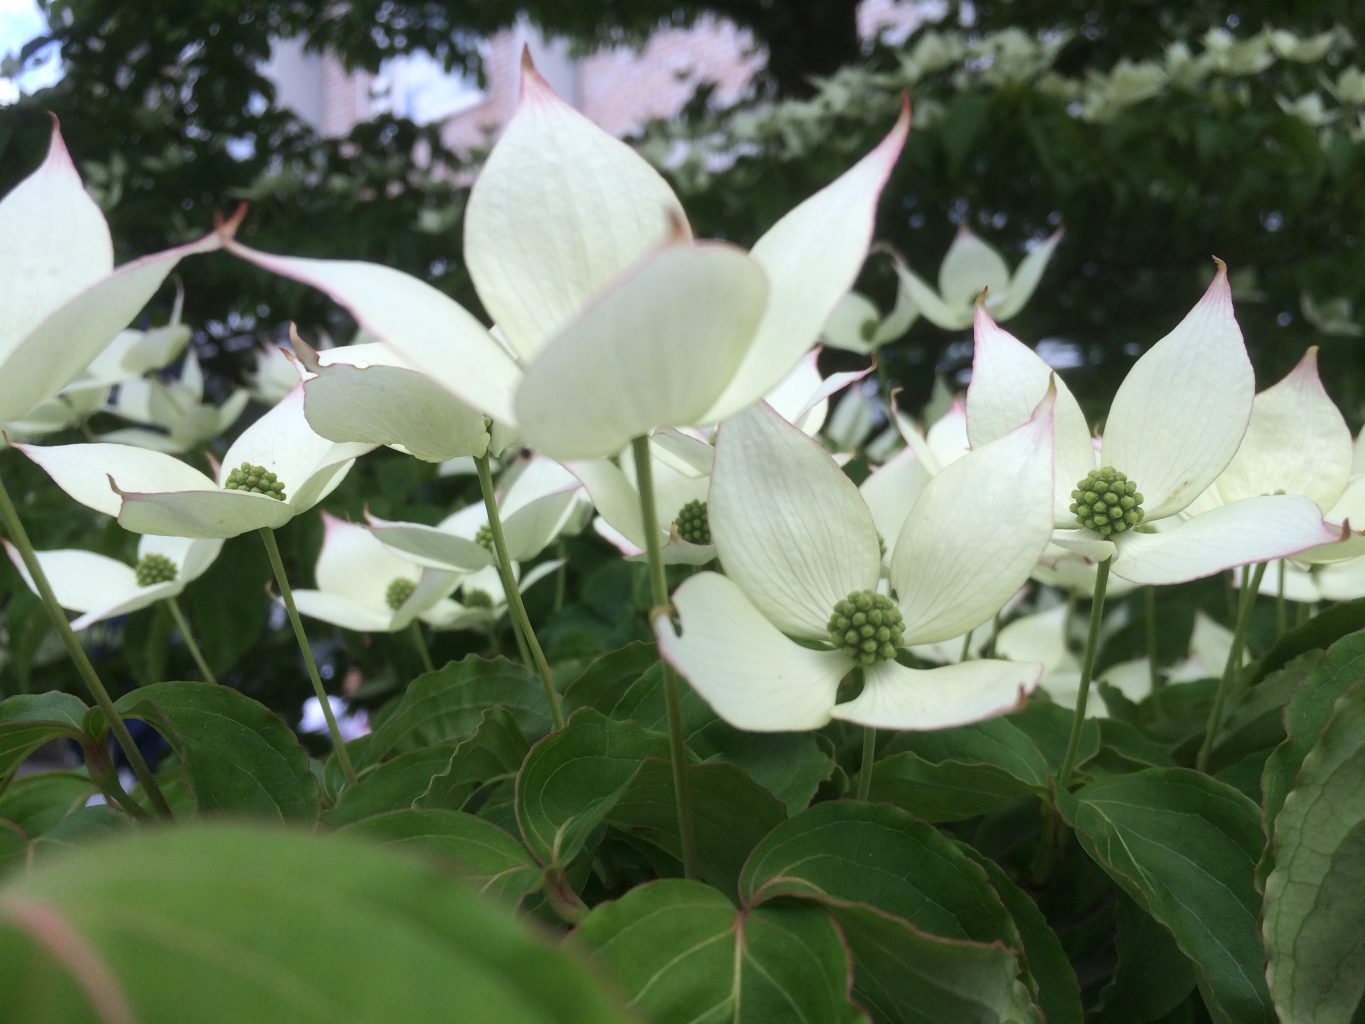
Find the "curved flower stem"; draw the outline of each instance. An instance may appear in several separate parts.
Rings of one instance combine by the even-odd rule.
[[[541,677],[555,730],[563,729],[564,723],[562,707],[547,660],[532,628],[512,567],[495,495],[489,458],[486,454],[474,457],[500,579],[506,594],[509,613],[515,629],[522,639],[536,671]]]
[[[1158,635],[1156,625],[1156,614],[1155,587],[1144,587],[1144,610],[1147,650],[1149,665],[1149,677],[1150,687],[1154,691],[1160,687],[1162,681],[1160,675],[1158,665]]]
[[[83,681],[105,716],[109,726],[149,799],[158,813],[167,818],[174,816],[152,773],[87,655],[71,628],[64,611],[58,603],[6,488],[0,478],[0,519],[34,582],[60,638]]]
[[[1204,737],[1196,759],[1196,768],[1201,771],[1206,770],[1213,747],[1223,723],[1225,706],[1240,670],[1247,632],[1256,596],[1266,570],[1266,563],[1260,563],[1250,573],[1249,578],[1244,578],[1238,606],[1231,648],[1207,723]]]
[[[678,679],[671,666],[661,659],[660,663],[666,699],[672,769],[684,873],[686,879],[698,878],[698,854],[691,808],[690,788],[686,772],[687,754],[682,724],[681,703]],[[647,436],[635,437],[632,443],[641,508],[642,528],[645,536],[650,575],[653,608],[652,615],[666,614],[669,603],[667,583],[659,540],[659,527],[652,480],[652,461]]]
[[[961,650],[959,661],[965,662],[971,659],[970,647],[974,630],[969,630],[964,636],[962,649]]]
[[[310,680],[324,716],[337,758],[349,783],[353,785],[357,782],[357,776],[351,761],[322,681],[305,632],[297,611],[273,530],[267,526],[258,531],[264,543],[298,644],[304,657]]]
[[[425,671],[430,672],[434,671],[434,664],[431,657],[428,646],[423,635],[418,621],[414,620],[410,625],[409,629],[411,637]]]
[[[1060,789],[1068,788],[1075,765],[1095,663],[1108,579],[1112,562],[1111,558],[1101,561],[1098,565],[1092,600],[1091,616],[1085,651],[1083,657],[1079,687],[1071,731],[1062,765],[1057,778],[1057,784]]]
[[[1286,577],[1287,573],[1285,560],[1281,559],[1276,562],[1278,571],[1276,599],[1276,615],[1277,639],[1287,631],[1288,625],[1286,598]]]
[[[204,681],[217,685],[218,681],[206,661],[200,648],[194,638],[189,625],[175,597],[171,596],[165,600],[182,638]]]
[[[865,726],[863,733],[862,755],[858,780],[857,795],[858,800],[865,801],[869,799],[875,758],[876,738],[876,728],[871,726]]]

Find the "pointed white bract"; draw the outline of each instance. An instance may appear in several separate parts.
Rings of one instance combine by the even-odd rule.
[[[80,613],[71,623],[73,630],[80,631],[95,623],[131,613],[182,593],[188,585],[206,572],[221,551],[222,540],[191,540],[173,537],[143,536],[139,542],[137,557],[139,561],[152,554],[167,559],[175,570],[173,579],[144,585],[138,582],[136,567],[94,552],[72,549],[35,552],[36,556],[58,602],[63,608]],[[14,566],[31,590],[37,592],[34,582],[16,549],[6,540],[5,547]]]
[[[112,245],[103,215],[85,192],[54,120],[51,147],[44,163],[0,201],[0,425],[19,420],[78,376],[145,305],[181,258],[221,247],[217,234],[114,268]]]
[[[301,384],[285,400],[246,429],[228,449],[216,480],[169,455],[125,445],[109,444],[79,444],[60,446],[17,445],[75,500],[105,514],[117,516],[121,525],[133,532],[177,537],[228,538],[259,528],[277,528],[324,499],[341,481],[357,457],[372,449],[372,444],[337,444],[313,433],[305,418]],[[274,473],[285,490],[283,500],[264,494],[225,488],[232,472],[247,464]]]
[[[654,626],[661,652],[724,719],[744,729],[771,731],[815,728],[834,717],[885,728],[930,729],[968,722],[1015,708],[1037,680],[1042,667],[986,660],[922,673],[885,660],[865,668],[863,693],[848,703],[837,703],[838,682],[855,667],[848,654],[833,649],[829,623],[837,604],[858,592],[876,593],[883,570],[876,521],[854,485],[821,448],[763,404],[727,420],[719,432],[709,505],[712,532],[726,577],[704,572],[685,582],[673,597],[679,625],[660,615]],[[927,483],[905,516],[891,556],[892,597],[904,620],[902,646],[964,633],[990,618],[1024,581],[1051,534],[1053,401],[1049,396],[1025,425],[955,463]]]
[[[465,258],[480,299],[497,324],[497,339],[456,303],[408,275],[373,264],[292,258],[257,252],[229,239],[229,250],[271,271],[315,286],[346,307],[366,330],[443,388],[552,457],[567,460],[611,457],[653,428],[712,424],[754,403],[782,381],[812,347],[835,306],[855,281],[871,239],[876,202],[908,131],[908,107],[884,142],[858,164],[780,219],[748,253],[723,244],[694,244],[678,201],[662,178],[641,157],[564,104],[529,64],[523,70],[522,101],[472,189],[465,220]],[[399,412],[355,417],[385,424],[383,442],[420,450],[420,418]],[[374,402],[399,402],[398,387]]]
[[[1185,582],[1243,564],[1288,556],[1340,538],[1306,498],[1284,495],[1238,502],[1212,521],[1203,522],[1205,505],[1196,501],[1233,460],[1251,417],[1254,386],[1252,371],[1233,312],[1225,267],[1220,263],[1213,283],[1181,323],[1139,359],[1118,389],[1100,442],[1093,439],[1078,405],[1059,381],[1056,439],[1057,470],[1054,506],[1058,520],[1053,543],[1093,563],[1113,556],[1112,574],[1135,585]],[[972,382],[967,393],[967,429],[974,447],[1019,423],[1054,374],[1036,354],[996,325],[984,309],[977,308]],[[1105,538],[1080,523],[1071,511],[1072,492],[1087,474],[1099,467],[1113,467],[1134,483],[1143,498],[1141,524]]]

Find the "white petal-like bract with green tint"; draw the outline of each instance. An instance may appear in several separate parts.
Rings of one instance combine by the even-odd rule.
[[[1153,532],[1131,531],[1115,537],[1117,553],[1111,572],[1136,584],[1159,585],[1179,583],[1206,577],[1232,567],[1286,557],[1340,539],[1341,530],[1325,522],[1320,509],[1310,499],[1292,495],[1271,495],[1244,499],[1203,513],[1183,521],[1171,520],[1168,527]]]
[[[756,607],[783,631],[804,638],[825,639],[834,605],[854,591],[873,590],[880,576],[881,557],[876,526],[855,485],[818,444],[762,403],[728,420],[719,431],[708,509],[712,536],[726,572]]]
[[[1063,238],[1064,231],[1060,228],[1045,240],[1031,249],[1017,267],[1006,291],[998,303],[991,303],[988,295],[988,305],[997,319],[1003,321],[1011,318],[1023,309],[1035,290],[1057,246]]]
[[[375,536],[382,544],[419,565],[436,568],[471,572],[493,564],[492,554],[471,537],[460,536],[443,527],[385,520],[369,515],[368,521]]]
[[[990,296],[1003,296],[1009,291],[1010,277],[1008,267],[1001,255],[967,227],[961,226],[958,230],[940,266],[938,283],[940,296],[949,307],[956,309],[969,308],[984,291]]]
[[[686,218],[675,195],[661,176],[638,154],[564,103],[527,61],[523,67],[520,100],[515,114],[492,151],[472,189],[465,216],[464,256],[481,301],[524,365],[529,365],[552,336],[564,329],[586,301],[659,246],[670,235],[670,220],[686,233]]]
[[[924,731],[949,728],[1002,715],[1021,708],[1041,677],[1042,665],[994,660],[975,660],[928,670],[910,669],[894,661],[881,662],[864,670],[864,689],[854,700],[834,706],[831,717],[875,728]]]
[[[141,492],[171,490],[216,491],[217,485],[211,478],[172,456],[130,446],[111,444],[75,444],[58,446],[15,445],[41,467],[61,489],[78,502],[107,515],[118,516],[121,505],[120,495],[111,484],[111,478],[120,490]]]
[[[516,363],[478,320],[452,299],[426,283],[394,269],[366,262],[296,258],[255,251],[234,241],[226,244],[227,250],[275,274],[305,283],[323,292],[348,311],[361,327],[399,354],[407,365],[421,370],[467,404],[504,423],[513,424],[512,400],[521,375]]]
[[[701,423],[712,401],[732,377],[764,313],[769,294],[763,271],[743,250],[720,244],[693,245],[683,242],[666,245],[597,297],[549,343],[528,371],[515,400],[516,419],[527,442],[555,459],[586,459],[611,455],[656,427]]]
[[[1220,264],[1213,283],[1180,324],[1138,359],[1118,389],[1104,428],[1102,464],[1116,468],[1138,484],[1147,521],[1177,513],[1195,500],[1227,467],[1246,432],[1254,396],[1254,375],[1233,310],[1225,265]]]
[[[904,143],[911,122],[907,103],[893,129],[878,146],[839,178],[795,207],[770,228],[753,247],[752,256],[765,271],[769,284],[769,300],[761,325],[734,377],[706,416],[707,422],[718,422],[754,403],[784,378],[816,340],[837,304],[853,284],[865,260],[874,227],[877,202]]]
[[[979,305],[975,313],[972,379],[966,396],[966,426],[971,445],[977,449],[1025,423],[1049,387],[1049,380],[1056,380],[1057,396],[1055,415],[1056,474],[1053,516],[1060,522],[1073,523],[1076,519],[1069,511],[1071,489],[1096,467],[1096,452],[1084,413],[1063,380],[1037,354],[998,325]]]
[[[1350,478],[1353,452],[1351,433],[1342,415],[1325,390],[1318,371],[1316,346],[1309,348],[1298,365],[1280,381],[1255,396],[1249,426],[1235,456],[1216,482],[1219,497],[1225,502],[1266,494],[1299,494],[1310,498],[1327,512],[1342,495]]]
[[[705,571],[687,580],[672,596],[682,626],[678,630],[665,614],[653,623],[661,654],[724,720],[742,729],[758,732],[772,732],[817,729],[829,721],[841,678],[852,668],[849,659],[840,652],[810,650],[785,637],[728,578]]]
[[[1052,442],[1054,402],[1050,392],[1026,424],[943,468],[927,485],[907,515],[891,555],[890,580],[906,623],[905,644],[928,643],[963,634],[989,619],[1026,580],[1052,535],[1053,479]]]

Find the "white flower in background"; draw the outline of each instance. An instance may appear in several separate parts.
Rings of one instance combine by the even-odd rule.
[[[255,369],[246,375],[247,387],[253,399],[269,408],[280,402],[299,382],[301,374],[295,363],[282,347],[275,345],[264,345],[255,351]]]
[[[1350,298],[1343,296],[1319,301],[1305,291],[1300,296],[1301,307],[1305,319],[1317,330],[1327,335],[1343,337],[1358,337],[1365,336],[1365,327],[1355,315],[1354,304]]]
[[[851,291],[839,300],[824,327],[823,336],[826,344],[831,347],[864,355],[874,354],[880,348],[898,340],[905,335],[919,315],[905,288],[899,288],[893,308],[883,317],[875,303],[860,291]]]
[[[94,510],[117,517],[121,525],[133,532],[181,537],[228,538],[259,528],[277,528],[325,498],[342,480],[357,457],[372,449],[372,445],[336,444],[315,434],[304,419],[302,386],[245,430],[229,448],[216,480],[170,455],[118,444],[80,444],[60,446],[16,445],[39,466],[71,497]]]
[[[1208,30],[1202,38],[1204,51],[1198,58],[1205,68],[1231,76],[1244,76],[1257,74],[1275,62],[1276,54],[1272,51],[1269,38],[1262,33],[1239,41],[1229,30],[1219,27],[1215,27]]]
[[[182,257],[221,248],[217,234],[114,268],[112,243],[104,216],[84,190],[54,120],[51,144],[45,163],[0,201],[0,425],[21,420],[77,377],[144,306]]]
[[[316,589],[293,589],[293,595],[299,613],[359,632],[394,632],[405,628],[418,618],[433,623],[446,621],[459,610],[447,597],[459,582],[460,573],[425,568],[399,556],[377,540],[366,527],[346,522],[323,512],[324,538],[314,569]]]
[[[578,480],[562,466],[542,456],[533,456],[525,465],[504,476],[498,506],[509,557],[514,563],[533,559],[583,515],[588,500]],[[480,500],[456,511],[434,526],[367,517],[375,538],[401,556],[421,565],[464,573],[473,572],[495,565],[486,507]]]
[[[833,718],[892,729],[934,729],[978,720],[1016,708],[1037,680],[1040,666],[983,660],[924,671],[907,668],[894,659],[900,648],[961,635],[990,618],[1025,580],[1051,530],[1051,400],[1023,427],[948,467],[930,482],[912,508],[891,551],[890,581],[894,599],[878,592],[883,560],[876,525],[852,482],[817,444],[762,405],[731,419],[720,429],[709,507],[712,535],[727,575],[707,571],[691,577],[673,594],[680,627],[663,614],[654,622],[661,653],[727,722],[753,732],[816,729]],[[838,703],[839,684],[856,667],[863,668],[864,688],[854,700]]]
[[[433,627],[445,630],[489,630],[507,614],[506,592],[502,585],[500,575],[495,567],[488,567],[463,577],[459,583],[452,611],[439,620],[432,620]],[[513,575],[518,581],[518,591],[523,595],[534,585],[560,569],[565,564],[561,558],[540,562],[523,576],[518,565],[512,565]]]
[[[100,441],[131,445],[171,454],[181,454],[198,449],[227,431],[243,412],[250,397],[246,390],[234,390],[220,407],[204,401],[204,379],[196,354],[191,350],[186,356],[178,378],[170,380],[141,377],[122,382],[114,399],[107,404],[106,411],[142,426],[120,429],[101,435]]]
[[[1265,596],[1277,596],[1280,591],[1279,573],[1284,572],[1284,596],[1289,601],[1310,604],[1326,601],[1351,601],[1365,596],[1365,555],[1336,562],[1300,565],[1292,561],[1282,561],[1268,569],[1258,591]]]
[[[915,310],[943,330],[961,330],[971,325],[978,296],[985,290],[987,307],[999,322],[1007,320],[1021,311],[1033,294],[1063,234],[1061,228],[1031,249],[1012,275],[1000,253],[962,225],[940,265],[937,291],[910,270],[899,257],[894,257],[894,265],[902,287]]]
[[[64,549],[36,552],[37,559],[52,588],[57,601],[63,608],[80,613],[70,626],[79,632],[95,623],[136,611],[162,600],[178,596],[188,585],[206,572],[221,550],[222,540],[198,540],[161,536],[144,536],[139,541],[136,563],[132,566],[113,558],[84,550]],[[36,591],[33,581],[15,548],[6,540],[5,546],[16,569],[30,589]]]
[[[465,256],[475,288],[500,332],[499,340],[451,299],[406,274],[371,264],[272,256],[229,242],[231,250],[267,269],[318,287],[348,309],[360,325],[453,394],[555,458],[607,458],[655,427],[715,423],[758,400],[785,377],[814,343],[839,298],[849,290],[867,252],[877,198],[908,130],[908,110],[882,144],[854,168],[781,219],[749,252],[721,243],[694,244],[679,202],[661,176],[634,152],[563,103],[528,62],[523,72],[521,102],[473,187],[465,218]]]
[[[1336,29],[1305,37],[1301,37],[1287,30],[1271,28],[1266,26],[1265,35],[1272,50],[1280,57],[1287,60],[1306,63],[1316,62],[1325,56],[1335,45],[1338,34]]]
[[[1181,515],[1233,460],[1251,417],[1255,380],[1234,315],[1224,267],[1220,264],[1215,280],[1188,315],[1134,364],[1114,397],[1099,448],[1076,399],[1057,379],[1055,531],[1052,542],[1097,562],[1112,557],[1112,574],[1136,584],[1156,585],[1190,581],[1236,566],[1282,557],[1338,539],[1310,499],[1289,495],[1252,497],[1194,516]],[[1034,352],[996,325],[984,309],[978,309],[972,379],[967,395],[967,431],[975,449],[1025,422],[1055,374]]]
[[[343,741],[348,742],[369,734],[371,730],[367,712],[363,709],[351,710],[349,704],[340,697],[329,695],[328,701]],[[316,696],[307,699],[304,703],[298,730],[308,734],[326,735],[330,730],[320,702]]]

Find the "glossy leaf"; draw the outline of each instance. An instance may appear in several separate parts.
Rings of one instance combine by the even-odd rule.
[[[88,709],[84,703],[71,694],[54,691],[40,694],[22,694],[0,701],[0,784],[9,778],[30,753],[47,742],[63,738],[81,739],[83,735],[82,722]]]

